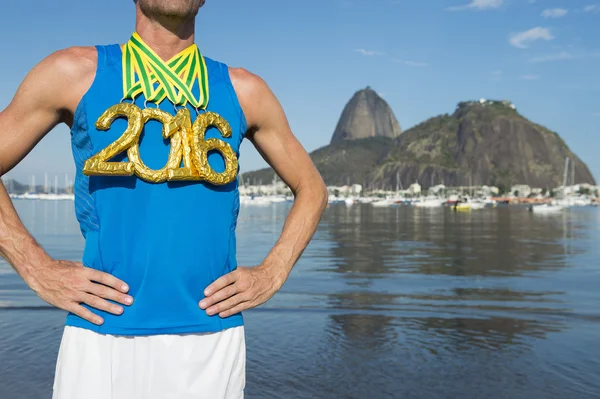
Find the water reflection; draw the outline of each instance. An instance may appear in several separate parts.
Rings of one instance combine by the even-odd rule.
[[[326,217],[323,226],[327,233],[327,238],[334,244],[331,254],[336,271],[347,276],[368,274],[373,278],[390,273],[411,273],[460,276],[482,276],[517,275],[565,267],[566,256],[576,254],[581,251],[569,244],[579,237],[573,220],[565,215],[554,218],[540,218],[529,213],[524,209],[498,209],[466,214],[453,212],[447,209],[423,209],[403,208],[381,209],[365,206],[361,207],[332,207]]]
[[[322,273],[337,273],[345,282],[345,288],[328,296],[327,306],[333,310],[328,330],[332,339],[345,339],[342,347],[355,351],[359,341],[371,348],[378,347],[385,348],[391,343],[399,345],[404,337],[404,344],[435,352],[441,347],[451,346],[453,351],[477,348],[494,350],[517,345],[526,348],[532,341],[565,329],[565,323],[555,319],[571,315],[573,310],[565,299],[566,293],[561,287],[548,284],[539,278],[569,266],[569,257],[585,251],[570,243],[582,236],[577,216],[561,216],[557,218],[535,218],[524,209],[493,209],[470,213],[456,213],[446,209],[421,209],[407,208],[377,209],[368,206],[330,208],[323,221],[320,239],[330,243],[329,252],[321,255],[330,258],[329,266],[318,270]]]

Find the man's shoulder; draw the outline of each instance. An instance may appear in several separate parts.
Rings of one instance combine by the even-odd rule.
[[[66,110],[72,114],[84,94],[90,88],[95,76],[98,62],[97,50],[93,47],[70,47],[56,51],[45,58],[32,69],[26,79],[28,85],[34,87],[39,97],[37,101],[44,101],[59,109]]]
[[[229,67],[229,72],[231,80],[237,95],[242,103],[242,107],[246,103],[255,104],[257,99],[259,99],[265,95],[270,94],[270,89],[267,83],[258,75],[243,68],[239,68]]]
[[[90,74],[94,74],[97,67],[98,58],[95,46],[78,46],[76,47],[71,47],[59,50],[49,55],[43,62],[46,66],[55,72],[70,78],[76,79],[80,79]]]
[[[259,76],[251,72],[246,69],[239,67],[228,67],[231,80],[233,85],[238,89],[245,91],[254,91],[263,89],[267,87],[266,82]]]
[[[229,72],[235,91],[246,117],[249,126],[255,126],[259,124],[271,115],[272,111],[280,107],[280,105],[276,97],[265,80],[258,75],[243,68],[237,68],[229,67]]]

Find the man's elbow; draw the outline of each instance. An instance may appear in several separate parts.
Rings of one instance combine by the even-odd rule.
[[[323,211],[327,208],[329,197],[329,193],[326,185],[324,184],[326,183],[322,183],[322,205]]]
[[[316,201],[315,201],[319,206],[320,213],[323,214],[328,204],[328,199],[329,195],[328,190],[324,182],[320,179],[318,186],[315,191],[315,196]]]
[[[317,206],[318,211],[322,214],[325,210],[328,204],[328,198],[329,194],[326,186],[322,179],[318,178],[319,179],[311,179],[311,181],[307,181],[300,185],[294,190],[293,188],[294,195],[297,199],[302,198],[311,203]]]

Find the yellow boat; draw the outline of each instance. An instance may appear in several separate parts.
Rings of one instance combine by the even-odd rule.
[[[455,210],[460,211],[468,211],[471,209],[471,205],[468,203],[460,203],[455,206]]]

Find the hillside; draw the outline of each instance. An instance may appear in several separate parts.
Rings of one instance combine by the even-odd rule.
[[[477,102],[461,102],[454,113],[434,117],[406,131],[395,138],[379,137],[336,141],[311,153],[312,158],[328,185],[339,185],[347,182],[391,188],[396,187],[398,175],[400,185],[405,187],[417,181],[425,188],[438,183],[448,186],[475,185],[494,185],[504,188],[519,184],[549,189],[562,185],[565,160],[568,156],[575,169],[575,183],[596,183],[588,168],[568,147],[558,134],[526,119],[508,102],[488,102],[483,103]],[[264,182],[271,181],[274,173],[268,169],[258,171],[245,174],[245,179],[261,177]]]
[[[407,131],[398,138],[387,155],[369,175],[373,180],[388,184],[395,183],[396,173],[400,175],[401,182],[417,182],[426,187],[432,184],[444,184],[448,186],[473,185],[492,185],[506,187],[517,184],[526,184],[533,187],[552,188],[562,185],[566,157],[570,158],[575,167],[575,182],[595,184],[594,179],[586,166],[568,147],[558,134],[528,120],[507,104],[495,102],[486,104],[474,103],[460,103],[454,114],[435,117]]]

